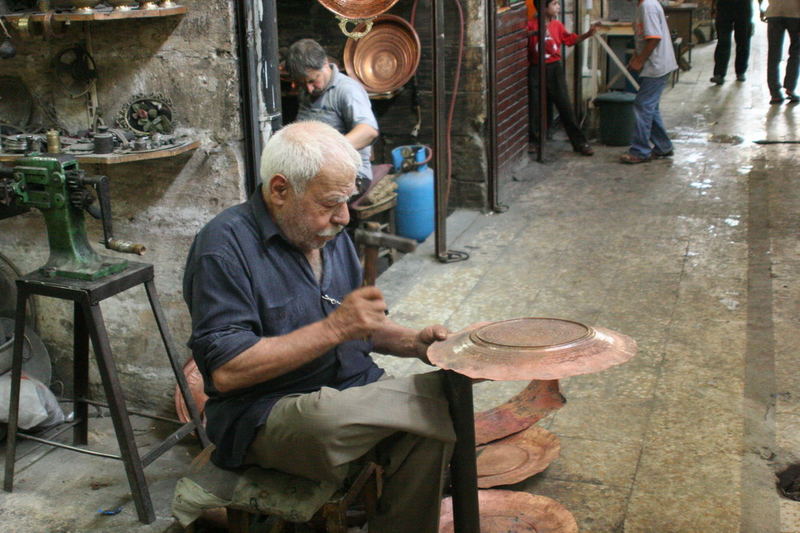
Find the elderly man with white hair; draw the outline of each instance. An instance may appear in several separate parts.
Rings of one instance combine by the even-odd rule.
[[[385,300],[377,287],[361,287],[362,273],[352,242],[343,229],[350,220],[346,203],[353,193],[361,157],[344,136],[326,124],[311,121],[294,123],[277,132],[268,142],[262,156],[261,185],[248,201],[221,212],[198,233],[189,253],[184,279],[184,296],[192,315],[192,334],[188,343],[205,381],[207,431],[216,448],[211,460],[224,469],[254,464],[321,481],[342,482],[363,459],[377,460],[384,467],[384,492],[369,530],[438,532],[439,509],[445,468],[451,455],[455,438],[439,371],[392,380],[371,360],[370,351],[426,360],[427,346],[449,334],[442,325],[429,326],[419,331],[399,326],[387,318]]]

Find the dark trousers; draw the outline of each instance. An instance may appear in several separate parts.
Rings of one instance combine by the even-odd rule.
[[[578,148],[587,143],[587,139],[577,124],[575,118],[567,89],[565,72],[562,63],[559,61],[546,64],[547,123],[548,127],[552,122],[552,110],[553,104],[558,111],[561,121],[574,149]],[[535,64],[530,64],[528,72],[529,98],[529,137],[532,142],[539,138],[539,67]]]
[[[752,32],[752,5],[750,0],[718,0],[715,24],[717,35],[717,44],[715,49],[714,58],[715,63],[714,72],[714,77],[724,77],[727,71],[731,50],[731,34],[733,33],[736,45],[735,71],[737,76],[745,74],[747,70],[750,51],[750,43]]]
[[[797,85],[800,62],[800,18],[778,17],[771,17],[767,19],[768,25],[768,44],[767,77],[768,85],[772,98],[781,98],[779,75],[779,65],[783,51],[784,32],[788,32],[790,41],[789,50],[789,56],[784,77],[783,86],[788,93],[793,93]]]

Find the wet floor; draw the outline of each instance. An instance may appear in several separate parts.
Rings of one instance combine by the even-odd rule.
[[[562,317],[616,330],[636,338],[640,353],[632,361],[604,372],[561,380],[567,405],[540,423],[561,439],[561,456],[545,472],[508,488],[553,497],[569,509],[584,532],[800,532],[800,502],[782,499],[775,488],[774,473],[788,463],[800,461],[800,381],[797,377],[799,271],[800,144],[758,144],[754,141],[800,141],[800,106],[769,106],[765,78],[766,39],[763,26],[754,37],[749,81],[711,85],[713,44],[695,47],[693,67],[663,96],[661,111],[675,146],[675,157],[627,167],[615,161],[625,149],[600,146],[592,159],[572,154],[566,142],[551,142],[544,165],[532,162],[503,191],[502,199],[511,208],[504,214],[482,215],[458,212],[448,223],[448,247],[471,253],[467,262],[440,266],[428,255],[407,257],[379,280],[390,299],[394,319],[418,325],[441,321],[456,330],[477,321],[529,316]],[[477,410],[497,405],[521,389],[524,383],[485,383],[475,386]],[[420,369],[415,364],[390,362],[395,374]]]

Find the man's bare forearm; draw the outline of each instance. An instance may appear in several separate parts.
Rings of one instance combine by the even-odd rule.
[[[419,358],[417,339],[418,331],[413,329],[402,326],[392,321],[387,319],[382,327],[374,332],[372,336],[373,344],[373,348],[376,352],[399,357],[412,357]]]
[[[374,128],[366,124],[357,124],[353,129],[348,132],[345,136],[355,149],[360,149],[370,145],[371,145],[378,136],[378,131]]]

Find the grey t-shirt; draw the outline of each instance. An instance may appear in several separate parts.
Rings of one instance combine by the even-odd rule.
[[[358,124],[366,124],[378,130],[378,125],[372,110],[369,98],[364,88],[355,80],[341,73],[335,64],[330,64],[333,74],[329,83],[321,95],[312,101],[310,96],[306,91],[301,89],[298,99],[300,104],[296,120],[314,120],[323,122],[330,125],[342,134],[346,134]],[[372,176],[370,159],[371,151],[371,146],[367,146],[359,150],[362,160],[362,164],[359,175],[371,180]]]
[[[644,0],[638,5],[634,22],[635,45],[637,54],[643,50],[647,38],[658,38],[660,41],[649,57],[640,73],[641,77],[661,77],[675,70],[677,66],[670,34],[663,8],[657,0]]]
[[[777,17],[800,18],[800,0],[770,0],[768,8],[766,10],[766,17],[769,18]]]

